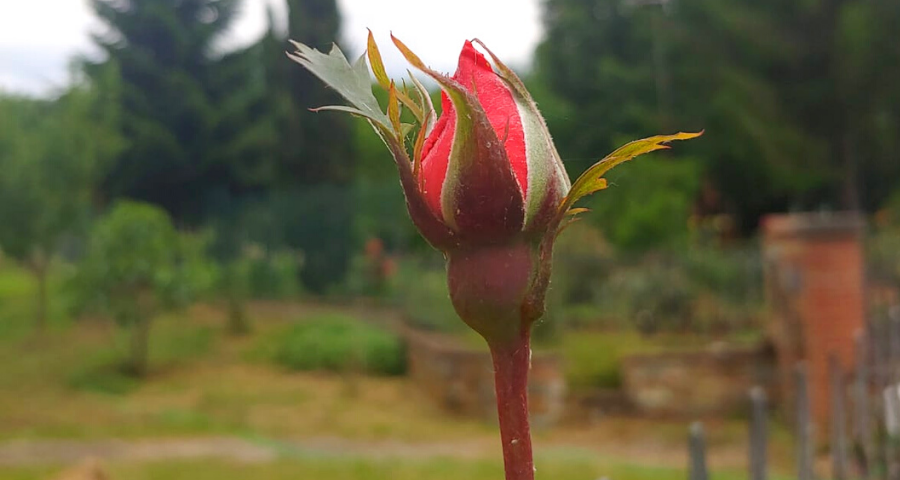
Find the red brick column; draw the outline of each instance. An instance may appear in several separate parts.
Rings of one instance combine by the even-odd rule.
[[[830,406],[828,357],[833,352],[846,372],[851,371],[854,360],[854,334],[865,326],[864,281],[864,264],[862,245],[863,219],[853,213],[805,214],[771,215],[763,219],[763,244],[767,301],[771,315],[769,330],[777,350],[780,372],[786,400],[783,404],[789,414],[793,413],[792,371],[797,361],[805,361],[808,369],[812,417],[820,435],[826,434],[829,426]]]

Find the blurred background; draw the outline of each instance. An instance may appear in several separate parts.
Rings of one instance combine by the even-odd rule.
[[[890,456],[874,458],[872,442],[900,433],[900,427],[883,421],[880,388],[895,381],[900,352],[900,41],[900,3],[895,0],[534,0],[437,2],[342,0],[34,0],[0,5],[0,479],[494,479],[503,476],[486,349],[455,316],[447,295],[442,258],[419,238],[407,215],[391,157],[365,121],[308,109],[341,101],[285,55],[289,38],[326,50],[336,40],[351,59],[363,54],[368,27],[375,32],[392,77],[403,77],[407,68],[388,40],[391,30],[434,68],[452,73],[464,39],[478,37],[520,73],[541,108],[572,178],[626,141],[661,133],[706,129],[703,137],[617,168],[608,177],[611,187],[584,203],[592,211],[560,237],[546,316],[537,327],[531,396],[539,478],[637,480],[686,478],[688,422],[703,419],[712,478],[747,478],[749,388],[766,392],[770,478],[796,478],[795,442],[840,445],[854,453],[848,472],[890,471]],[[812,449],[810,468],[843,479],[825,449]],[[805,418],[817,426],[812,439],[793,426]]]

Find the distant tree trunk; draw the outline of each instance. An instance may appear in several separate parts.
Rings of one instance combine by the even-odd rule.
[[[49,306],[48,283],[49,263],[43,253],[36,253],[33,257],[31,263],[31,270],[35,278],[37,290],[36,295],[35,324],[36,331],[40,334],[44,333],[46,329]]]
[[[244,335],[250,332],[250,325],[246,310],[247,288],[245,275],[236,261],[232,261],[226,268],[225,275],[225,294],[227,298],[228,317],[227,322],[227,332],[233,335]]]
[[[841,144],[841,148],[843,163],[843,203],[844,209],[851,211],[860,211],[862,202],[858,181],[859,162],[852,135],[849,131],[842,132]]]
[[[229,333],[233,335],[244,335],[250,332],[250,326],[246,310],[245,299],[238,293],[232,292],[228,297],[228,319],[227,328]]]
[[[137,377],[142,377],[146,375],[148,368],[150,317],[139,312],[133,320],[132,328],[131,349],[131,357],[127,366],[128,372]]]

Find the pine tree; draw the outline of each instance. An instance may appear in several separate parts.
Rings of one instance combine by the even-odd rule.
[[[131,197],[161,205],[182,221],[198,222],[202,217],[207,194],[218,185],[228,185],[235,179],[216,156],[222,97],[215,89],[220,72],[220,62],[214,51],[214,43],[230,24],[237,12],[238,0],[175,0],[135,1],[93,0],[93,9],[109,28],[109,32],[94,39],[107,55],[106,63],[115,64],[121,73],[122,95],[122,112],[121,129],[128,145],[104,182],[105,193],[111,197]],[[87,65],[88,74],[95,75],[99,65]]]
[[[260,43],[266,62],[266,85],[269,101],[269,109],[276,121],[278,144],[275,188],[269,195],[270,208],[282,223],[279,232],[286,244],[303,252],[304,262],[301,273],[304,284],[313,291],[320,292],[342,279],[348,266],[352,245],[354,153],[352,149],[352,125],[346,116],[329,113],[312,114],[310,108],[341,103],[334,92],[324,89],[310,73],[285,60],[285,53],[289,48],[288,38],[323,49],[329,49],[339,36],[340,17],[335,0],[289,0],[287,38],[277,32],[271,14],[268,32]]]
[[[776,0],[547,0],[545,14],[546,39],[537,51],[536,80],[561,102],[562,119],[554,121],[564,157],[588,161],[626,139],[661,131],[707,128],[707,136],[683,150],[702,160],[706,178],[721,196],[720,208],[736,214],[745,232],[753,229],[761,213],[792,209],[878,207],[900,178],[896,133],[900,120],[896,85],[900,79],[900,48],[890,32],[900,19],[900,7],[892,0],[820,0],[808,2],[784,2]]]

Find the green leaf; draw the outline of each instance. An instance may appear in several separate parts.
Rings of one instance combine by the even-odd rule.
[[[391,81],[386,72],[383,61],[371,30],[369,30],[367,50],[367,54],[370,62],[373,74],[381,87],[387,90],[391,83]]]
[[[390,89],[393,82],[388,76],[380,53],[371,30],[369,30],[367,45],[367,54],[374,75],[380,86],[386,90]],[[395,100],[400,102],[407,107],[420,124],[424,123],[423,107],[412,100],[405,92],[405,88],[402,90],[397,90]]]
[[[401,132],[400,119],[400,106],[397,97],[397,91],[392,80],[389,87],[388,110],[388,116],[391,122],[391,124],[395,132]]]
[[[352,67],[336,44],[327,55],[299,42],[291,41],[297,50],[293,53],[289,53],[288,57],[302,65],[345,98],[353,108],[352,112],[363,116],[387,129],[391,129],[391,122],[382,110],[372,91],[370,77],[364,55],[359,58]],[[341,110],[350,111],[344,107],[334,107],[328,106],[319,109]]]
[[[606,188],[607,183],[603,176],[610,170],[616,166],[640,155],[655,151],[669,148],[666,143],[676,140],[685,140],[698,137],[704,133],[703,132],[691,133],[680,132],[672,135],[659,135],[631,142],[621,147],[586,170],[574,183],[571,189],[559,207],[560,214],[564,215],[578,200],[595,192]]]

